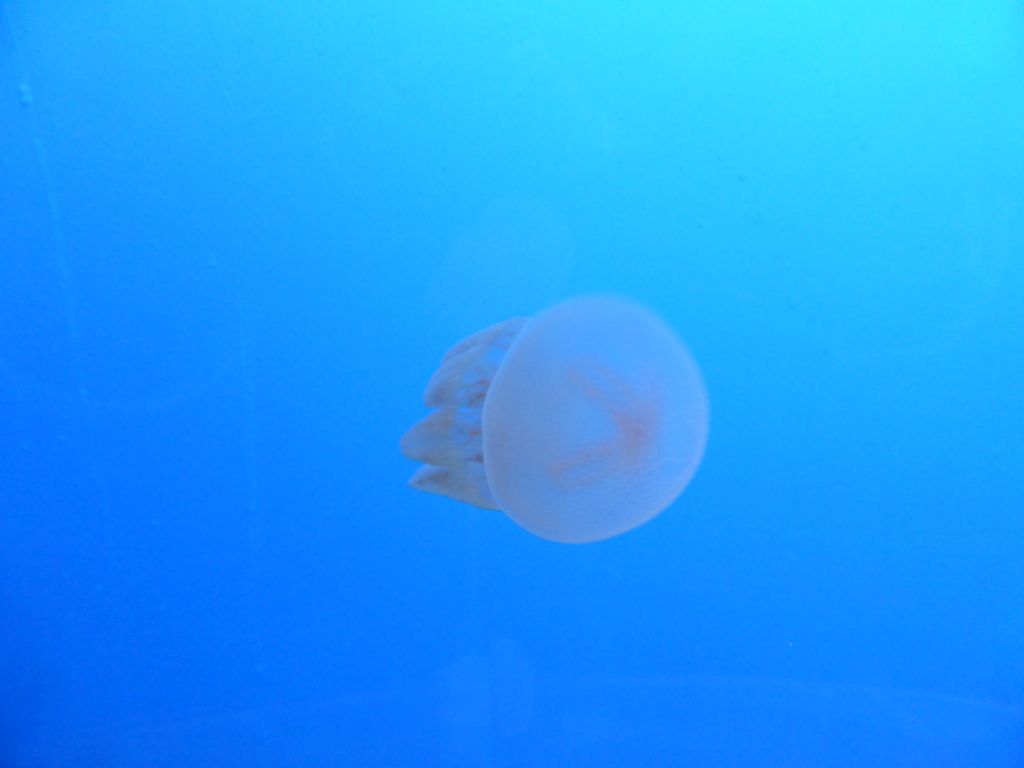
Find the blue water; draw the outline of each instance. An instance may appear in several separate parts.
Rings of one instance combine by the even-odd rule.
[[[0,767],[283,766],[1024,766],[1024,6],[1012,0],[595,3],[175,2],[0,0]],[[571,547],[534,538],[503,515],[410,490],[397,438],[424,413],[421,389],[447,347],[480,327],[591,291],[627,295],[659,312],[685,339],[704,371],[713,412],[707,454],[694,482],[671,508],[646,526],[604,543]]]

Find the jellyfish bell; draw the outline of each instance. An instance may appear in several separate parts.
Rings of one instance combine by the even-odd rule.
[[[531,318],[514,318],[481,330],[449,349],[427,386],[424,401],[433,411],[404,435],[400,445],[405,456],[424,463],[409,481],[418,490],[442,494],[480,507],[499,509],[524,528],[541,537],[560,542],[582,543],[610,538],[643,524],[670,505],[690,482],[702,460],[708,432],[708,399],[700,371],[686,347],[662,320],[636,303],[613,297],[597,296],[569,299]]]

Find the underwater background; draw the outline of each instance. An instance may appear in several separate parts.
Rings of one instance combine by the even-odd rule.
[[[1024,766],[1024,5],[1014,0],[570,2],[175,2],[0,0],[0,766],[980,766]],[[660,313],[686,341],[705,375],[712,413],[707,455],[692,484],[671,508],[643,527],[603,543],[564,546],[534,537],[499,513],[412,491],[397,439],[424,414],[423,387],[449,345],[486,325],[595,291],[628,296]]]

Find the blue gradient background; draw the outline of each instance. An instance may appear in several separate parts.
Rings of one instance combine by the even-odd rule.
[[[609,3],[176,2],[0,0],[0,766],[929,766],[1024,766],[1024,6],[1015,0]],[[678,504],[649,525],[611,542],[574,548],[534,539],[502,516],[409,491],[397,437],[422,414],[421,389],[446,347],[476,328],[591,290],[627,294],[659,311],[685,337],[705,371],[713,412],[705,465]]]

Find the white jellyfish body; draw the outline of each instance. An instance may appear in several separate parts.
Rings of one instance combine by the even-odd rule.
[[[424,398],[427,406],[437,409],[403,435],[400,448],[407,457],[424,462],[409,482],[416,489],[442,494],[480,507],[500,509],[525,529],[553,541],[580,543],[610,538],[647,522],[674,501],[691,480],[702,458],[708,434],[708,401],[701,373],[685,346],[662,320],[637,304],[613,297],[583,297],[565,301],[530,319],[515,318],[482,330],[451,348],[428,384]]]

